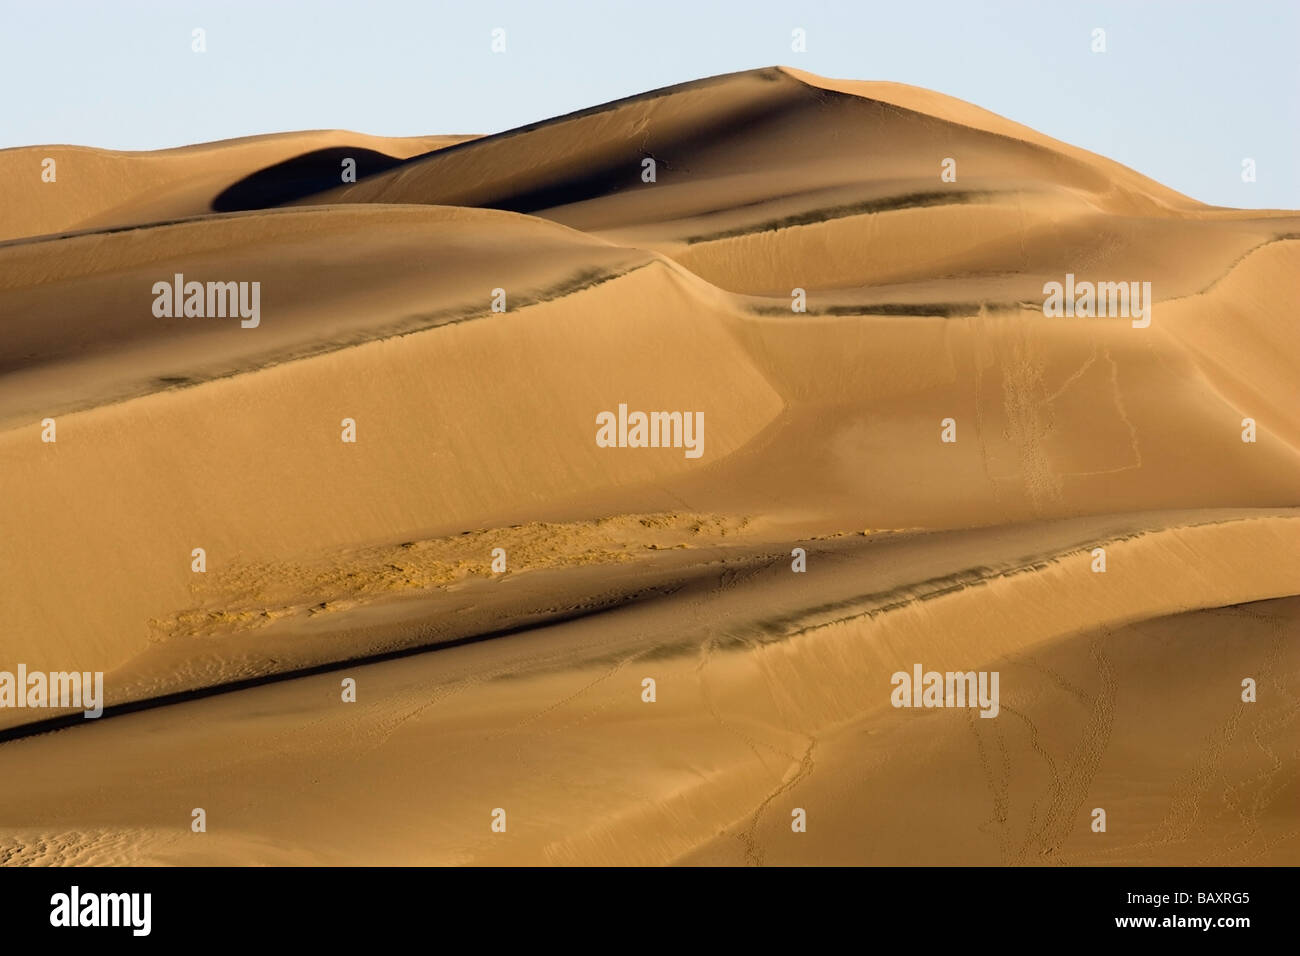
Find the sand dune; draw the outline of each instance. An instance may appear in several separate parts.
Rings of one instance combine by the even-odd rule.
[[[0,709],[0,863],[893,864],[1297,863],[1296,633],[1300,625],[1300,340],[1293,330],[1300,213],[1210,208],[1116,164],[949,97],[897,84],[837,81],[776,67],[683,84],[492,136],[382,139],[335,131],[267,136],[143,154],[48,146],[0,152],[9,216],[0,248],[0,550],[5,625],[0,669],[104,671],[106,717],[85,722],[74,708]],[[892,707],[891,674],[928,669],[1001,673],[1001,713]],[[1149,321],[1045,315],[1044,282],[1150,282]],[[703,415],[698,447],[602,448],[597,416],[620,408]],[[260,284],[258,318],[158,315],[154,287],[187,280]],[[336,185],[341,157],[356,154],[359,181]],[[39,182],[41,157],[57,159],[57,182]],[[190,832],[192,808],[208,811],[208,832]],[[1090,829],[1095,807],[1110,814],[1105,834]]]

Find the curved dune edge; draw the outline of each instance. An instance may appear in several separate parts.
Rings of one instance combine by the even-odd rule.
[[[99,671],[119,666],[149,641],[148,622],[194,606],[190,549],[205,547],[213,570],[230,561],[280,563],[322,550],[431,537],[513,520],[536,520],[539,501],[593,515],[589,502],[725,460],[771,422],[783,405],[726,326],[737,319],[666,267],[641,269],[554,301],[422,333],[378,340],[315,357],[65,416],[58,442],[31,456],[32,428],[0,432],[6,486],[25,490],[33,507],[0,516],[0,571],[17,590],[44,597],[15,606],[10,624],[32,668],[74,657]],[[638,407],[706,410],[705,459],[691,460],[682,448],[648,449],[646,456],[615,456],[595,445],[596,415],[621,399]],[[340,423],[346,415],[366,429],[354,447],[340,442]],[[122,552],[122,534],[151,542],[150,547]],[[239,409],[239,414],[211,416],[212,408]],[[202,442],[193,441],[198,422],[203,422]]]
[[[621,228],[732,207],[732,212],[789,194],[790,182],[762,173],[798,166],[801,189],[915,177],[938,189],[937,177],[918,176],[920,154],[931,157],[938,126],[966,143],[963,155],[976,171],[985,167],[976,157],[1001,158],[972,182],[996,173],[1005,180],[1069,183],[1113,210],[1155,214],[1212,214],[1208,208],[1108,159],[1062,144],[950,97],[893,84],[844,84],[779,67],[740,72],[658,90],[505,132],[411,161],[354,184],[339,186],[300,202],[420,202],[506,206],[573,222],[586,230]],[[862,171],[866,156],[849,161],[858,143],[849,114],[876,131],[894,130],[889,150],[870,149],[870,176]],[[642,155],[658,155],[667,167],[653,201],[637,180]],[[688,179],[673,175],[674,159],[687,150],[696,154]],[[699,177],[708,180],[711,201],[701,192],[690,194],[675,188]],[[736,151],[742,142],[758,153],[749,164],[740,163]],[[628,212],[621,221],[599,213],[599,204]],[[929,111],[898,105],[903,100],[919,100]]]
[[[1300,239],[1291,236],[1253,248],[1197,295],[1165,303],[1166,329],[1177,346],[1191,356],[1203,379],[1230,406],[1259,421],[1268,420],[1270,431],[1283,442],[1292,460],[1300,466],[1300,417],[1292,411],[1300,406],[1300,383],[1294,371],[1300,364],[1300,337],[1275,318],[1284,307],[1288,281],[1300,266]],[[1239,370],[1250,368],[1248,376]]]

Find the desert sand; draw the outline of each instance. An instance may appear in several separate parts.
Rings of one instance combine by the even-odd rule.
[[[386,139],[341,131],[288,133],[141,154],[52,145],[0,151],[5,216],[0,229],[0,670],[103,671],[106,715],[0,707],[0,864],[1073,865],[1300,864],[1300,212],[1210,208],[1117,164],[950,97],[893,83],[839,81],[774,67],[686,83],[495,135]],[[924,670],[1000,673],[1000,710],[894,707],[892,674]],[[596,416],[619,409],[703,413],[702,450],[600,446]],[[260,318],[157,316],[154,283],[191,280],[260,283]],[[1150,282],[1149,319],[1044,315],[1044,283]],[[57,159],[57,181],[41,182],[41,158]],[[357,158],[357,182],[340,181],[344,158]]]

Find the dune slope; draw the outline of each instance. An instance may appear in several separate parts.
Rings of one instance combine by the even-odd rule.
[[[1131,864],[1300,863],[1295,734],[1300,582],[1300,346],[1294,318],[1300,213],[1209,208],[1121,166],[939,93],[772,68],[687,83],[489,137],[374,138],[339,132],[282,134],[141,155],[52,146],[0,152],[13,212],[0,239],[0,376],[0,669],[103,671],[106,716],[86,722],[75,707],[0,708],[0,862],[11,864]],[[1001,674],[1000,712],[893,707],[891,677],[913,669]],[[1046,315],[1044,283],[1150,283],[1141,315]],[[175,282],[258,284],[257,315],[158,313]],[[635,447],[628,413],[666,413],[663,447]],[[339,182],[341,160],[356,154],[358,182]],[[57,181],[38,180],[45,155],[58,159]],[[190,831],[193,808],[208,811],[207,833]],[[1112,821],[1104,835],[1090,829],[1095,807]]]

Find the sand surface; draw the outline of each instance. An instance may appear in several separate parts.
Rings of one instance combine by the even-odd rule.
[[[107,715],[83,721],[73,709],[0,708],[0,862],[12,864],[1300,864],[1300,212],[1209,208],[1116,164],[949,97],[897,84],[833,80],[776,67],[683,84],[500,134],[386,139],[339,131],[288,133],[141,154],[52,145],[0,151],[0,496],[0,670],[103,671]],[[1043,315],[1043,284],[1065,277],[1152,284],[1151,322]],[[259,281],[260,319],[155,316],[153,284],[179,273],[196,281]],[[702,450],[598,446],[597,415],[620,407],[703,413]],[[1000,674],[1000,710],[893,707],[891,674],[927,670]],[[57,159],[57,182],[38,181],[45,156]],[[344,157],[357,159],[357,182],[339,181]]]

